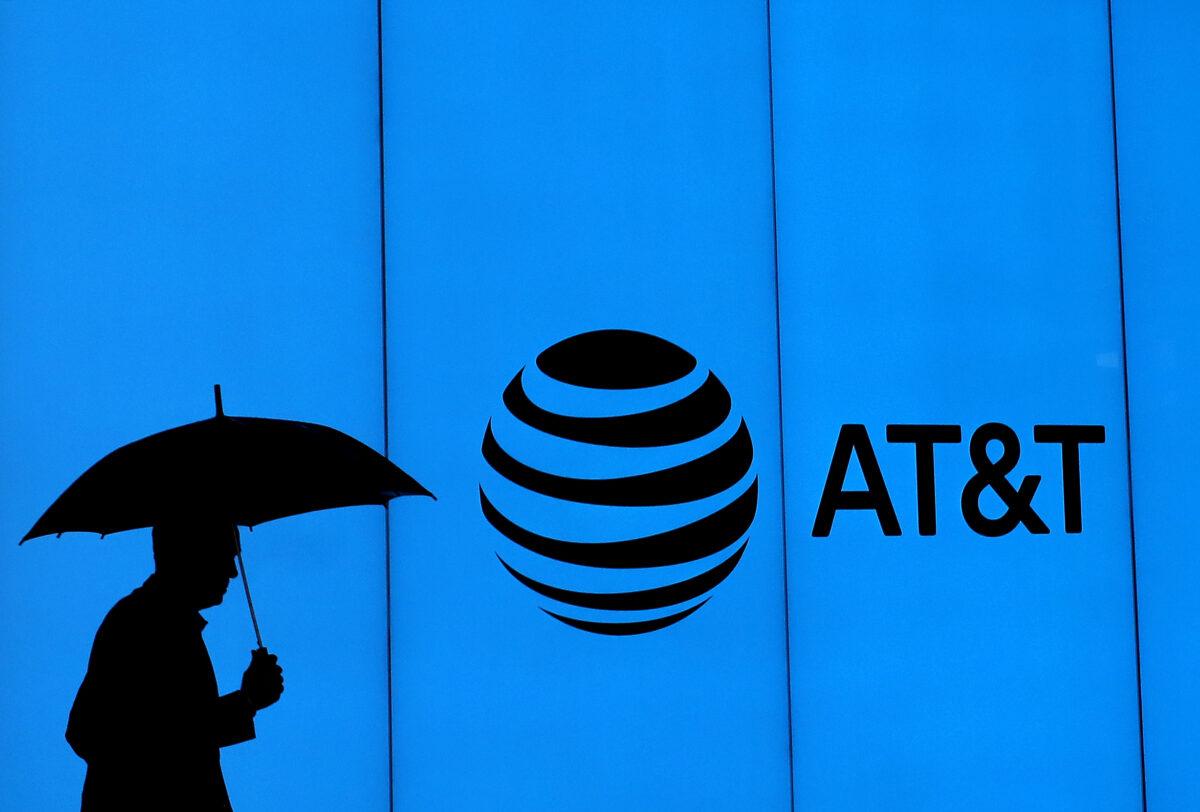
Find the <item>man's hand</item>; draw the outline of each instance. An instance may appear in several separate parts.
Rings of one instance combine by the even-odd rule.
[[[270,654],[264,647],[251,652],[251,663],[244,673],[241,682],[241,692],[252,709],[256,711],[275,703],[280,697],[283,691],[282,668],[278,665],[277,656]]]

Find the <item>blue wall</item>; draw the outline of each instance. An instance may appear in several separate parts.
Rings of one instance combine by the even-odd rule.
[[[1118,242],[1107,6],[1103,3],[926,5],[790,2],[758,3],[552,4],[389,4],[329,4],[56,7],[15,0],[0,7],[0,483],[0,704],[0,805],[17,809],[72,808],[84,770],[61,736],[99,619],[150,570],[149,532],[15,542],[71,479],[114,446],[211,414],[211,383],[223,383],[227,411],[327,422],[390,454],[440,497],[296,517],[243,534],[264,635],[287,671],[284,700],[258,717],[259,739],[225,751],[224,768],[237,809],[484,809],[1133,809],[1196,807],[1195,594],[1187,528],[1194,389],[1194,282],[1196,13],[1182,3],[1117,4],[1113,14],[1123,238]],[[500,393],[523,367],[532,393],[584,414],[593,406],[535,371],[538,352],[571,335],[612,326],[649,332],[686,347],[700,365],[686,380],[604,403],[610,415],[676,396],[712,370],[732,394],[733,416],[693,447],[725,440],[744,417],[755,449],[752,468],[730,492],[662,511],[583,506],[556,512],[507,483],[480,456],[486,427],[554,473],[611,476],[671,465],[694,446],[633,454],[544,441],[510,418]],[[554,577],[492,528],[480,510],[479,487],[550,535],[581,527],[592,542],[645,534],[702,515],[757,478],[758,508],[741,562],[692,617],[650,634],[616,638],[572,629],[541,610],[564,611],[516,582],[496,558]],[[1030,504],[1048,531],[982,536],[963,519],[963,490],[977,473],[970,437],[992,421],[1013,428],[1022,452],[1007,480],[1040,477]],[[843,425],[866,432],[901,533],[886,535],[875,510],[839,510],[826,534],[815,520]],[[962,438],[935,448],[936,533],[919,533],[914,445],[887,440],[894,424],[947,424]],[[253,644],[245,609],[233,592],[205,631],[222,686],[233,689]],[[1068,532],[1061,447],[1033,439],[1043,424],[1102,425],[1106,440],[1080,447],[1082,532]],[[569,587],[601,592],[660,584],[656,568],[586,573]],[[380,187],[376,34],[383,34],[385,185]],[[843,488],[870,486],[859,444]],[[380,192],[386,201],[387,275],[381,280]],[[986,488],[978,506],[991,519],[1007,508]],[[1137,533],[1137,626],[1130,527]]]
[[[1192,529],[1198,487],[1190,473],[1200,445],[1196,432],[1198,339],[1196,334],[1197,268],[1200,252],[1193,223],[1200,208],[1200,162],[1193,147],[1200,132],[1199,95],[1193,78],[1200,67],[1197,45],[1200,21],[1190,3],[1114,3],[1114,37],[1128,341],[1134,523],[1137,547],[1148,802],[1155,809],[1188,809],[1200,806],[1200,777],[1195,766],[1200,747],[1200,707],[1195,688],[1200,659],[1200,599],[1195,586],[1200,566]]]
[[[383,22],[388,55],[386,92],[389,267],[389,346],[392,449],[406,459],[421,460],[440,502],[393,509],[397,808],[609,809],[614,808],[784,808],[788,803],[788,736],[780,506],[766,46],[761,8],[753,4],[570,7],[549,2],[481,11],[471,3],[390,6]],[[503,540],[480,514],[478,487],[504,488],[484,467],[479,448],[487,422],[503,411],[500,396],[510,378],[547,346],[582,331],[612,327],[642,330],[683,345],[726,383],[754,438],[761,499],[744,559],[707,605],[677,626],[635,638],[610,638],[581,632],[552,620],[495,559]],[[603,538],[625,538],[651,531],[637,511],[586,506],[574,514]],[[547,470],[567,472],[569,452],[544,450]],[[618,590],[601,573],[574,588]],[[518,442],[517,428],[496,420],[500,442]]]
[[[1106,14],[1102,4],[1077,5],[1044,15],[1037,5],[977,4],[919,9],[846,3],[777,5],[775,19],[775,82],[793,691],[797,807],[805,809],[1128,809],[1139,805],[1141,788],[1124,446],[1120,315],[1113,187]],[[1022,452],[1011,480],[1043,476],[1032,504],[1051,532],[1037,535],[1022,526],[999,538],[982,537],[965,523],[959,501],[974,470],[967,442],[976,428],[993,420],[1013,428]],[[862,423],[869,432],[903,535],[885,536],[873,511],[839,513],[827,538],[811,536],[835,441],[843,423]],[[913,444],[886,443],[887,424],[960,424],[964,442],[936,446],[937,535],[918,534]],[[1080,448],[1083,534],[1065,533],[1059,449],[1033,443],[1034,424],[1092,424],[1106,427],[1106,443]],[[1003,506],[988,492],[982,510],[995,517]]]
[[[68,809],[77,803],[84,770],[63,739],[68,710],[84,671],[94,631],[110,606],[144,579],[152,567],[148,530],[97,540],[95,535],[73,534],[15,544],[60,491],[101,455],[144,434],[212,415],[211,384],[221,382],[228,412],[313,420],[335,425],[381,448],[383,435],[378,242],[374,9],[311,3],[249,8],[240,3],[198,3],[173,9],[8,3],[1,10],[3,44],[0,48],[0,265],[3,275],[0,328],[4,481],[0,512],[0,805],[8,809]],[[242,535],[266,644],[278,652],[286,672],[287,698],[258,716],[258,740],[225,751],[223,762],[235,809],[380,808],[387,796],[383,511],[360,508],[281,521]],[[211,611],[205,636],[223,689],[235,689],[255,643],[235,584],[225,605]]]

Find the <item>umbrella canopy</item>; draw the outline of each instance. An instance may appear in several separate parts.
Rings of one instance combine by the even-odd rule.
[[[228,518],[233,524],[249,526],[292,515],[338,507],[373,504],[383,505],[398,495],[433,495],[388,459],[361,442],[333,428],[313,423],[263,418],[224,415],[217,386],[217,416],[155,434],[119,448],[97,462],[60,495],[22,540],[69,531],[87,531],[108,534],[162,523],[174,517],[203,512]]]

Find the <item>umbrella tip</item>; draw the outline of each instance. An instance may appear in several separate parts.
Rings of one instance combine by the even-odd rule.
[[[221,391],[221,384],[214,384],[214,393],[216,412],[217,417],[224,416]]]

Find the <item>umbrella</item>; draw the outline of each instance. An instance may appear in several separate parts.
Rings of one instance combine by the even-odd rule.
[[[351,436],[326,426],[298,421],[224,415],[219,384],[215,386],[216,416],[163,431],[116,449],[92,466],[56,499],[19,543],[37,537],[71,531],[97,532],[103,536],[130,529],[149,527],[194,512],[198,506],[229,519],[232,524],[250,527],[278,518],[330,508],[374,504],[383,505],[399,495],[434,495],[385,457]],[[256,637],[262,647],[239,544],[237,556]]]

